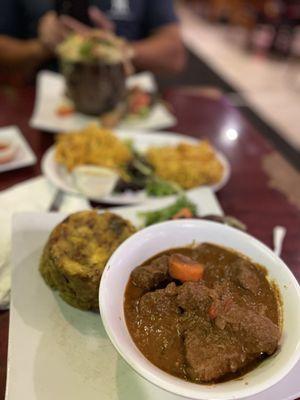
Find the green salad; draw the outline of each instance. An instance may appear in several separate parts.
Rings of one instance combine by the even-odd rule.
[[[183,210],[189,210],[191,218],[197,216],[197,206],[185,196],[181,196],[172,204],[164,208],[158,210],[140,213],[139,212],[139,216],[143,218],[145,226],[148,226],[157,223],[169,220],[175,217],[180,217],[179,213]]]

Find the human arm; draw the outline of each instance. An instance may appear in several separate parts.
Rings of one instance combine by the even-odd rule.
[[[26,40],[22,40],[14,38],[4,35],[0,35],[0,68],[11,71],[11,70],[26,69],[28,70],[36,68],[40,64],[48,59],[50,55],[48,50],[45,47],[39,40],[35,39]]]
[[[1,0],[0,37],[0,69],[8,74],[17,72],[22,75],[34,70],[41,64],[53,56],[50,50],[37,36],[37,26],[39,22],[47,12],[48,7],[46,2],[40,2],[24,0]]]
[[[186,55],[181,37],[180,26],[174,7],[173,0],[145,0],[146,7],[144,15],[143,25],[146,35],[146,37],[134,43],[133,46],[135,52],[134,63],[138,69],[150,69],[158,73],[177,73],[181,71],[185,65]]]
[[[162,27],[153,32],[152,35],[147,38],[132,43],[133,51],[133,62],[137,69],[148,69],[158,73],[179,73],[183,68],[186,60],[185,51],[181,40],[179,26],[175,23]]]
[[[180,28],[175,14],[173,8],[172,1],[164,0],[164,4],[157,0],[152,0],[148,4],[148,8],[145,17],[144,23],[149,33],[147,38],[132,42],[130,44],[133,50],[133,62],[136,68],[150,70],[157,73],[177,73],[181,71],[185,65],[186,57],[185,50],[182,42]],[[91,7],[89,11],[90,17],[95,26],[103,29],[114,30],[114,24],[96,7]],[[70,28],[76,28],[71,24]],[[81,26],[74,30],[79,30]]]

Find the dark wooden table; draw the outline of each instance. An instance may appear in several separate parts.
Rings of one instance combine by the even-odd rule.
[[[218,198],[226,214],[233,215],[245,222],[248,227],[248,231],[267,245],[272,247],[272,231],[275,225],[284,225],[287,229],[287,235],[283,248],[282,257],[300,281],[300,214],[296,207],[290,204],[281,193],[268,187],[268,178],[262,170],[262,157],[275,150],[272,146],[225,98],[214,99],[188,94],[179,89],[171,89],[166,91],[165,98],[171,104],[178,119],[178,125],[171,130],[203,139],[207,138],[221,151],[228,157],[232,170],[231,180],[218,194]],[[40,160],[44,152],[53,142],[54,136],[50,134],[40,132],[29,128],[28,123],[33,108],[34,98],[34,89],[29,87],[24,89],[16,91],[9,90],[0,92],[0,126],[16,125],[20,128],[32,147],[38,158],[38,162],[35,166],[0,174],[0,190],[7,188],[15,184],[40,174]],[[0,400],[4,399],[6,373],[9,312],[0,312]]]

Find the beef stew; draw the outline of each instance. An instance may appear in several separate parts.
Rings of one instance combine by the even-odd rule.
[[[125,293],[124,309],[127,327],[135,344],[147,359],[166,372],[188,381],[198,383],[215,383],[239,377],[255,367],[265,358],[275,353],[278,348],[281,334],[281,312],[278,292],[268,279],[266,270],[235,251],[208,243],[195,246],[169,250],[157,255],[132,271]]]

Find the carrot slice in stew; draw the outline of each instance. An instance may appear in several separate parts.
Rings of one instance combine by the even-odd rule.
[[[210,307],[208,311],[208,312],[210,319],[214,320],[217,317],[218,313],[216,305],[213,303]]]
[[[204,269],[203,265],[184,255],[175,253],[169,257],[169,273],[171,277],[178,280],[182,282],[193,281],[195,282],[201,280],[203,277]]]

